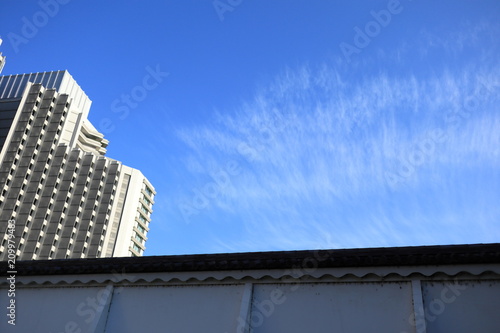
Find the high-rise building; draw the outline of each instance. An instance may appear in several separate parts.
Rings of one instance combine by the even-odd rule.
[[[155,192],[153,187],[140,171],[126,166],[120,162],[104,156],[108,142],[87,119],[91,101],[67,71],[56,71],[18,75],[0,76],[0,260],[7,260],[9,244],[7,229],[9,221],[15,221],[14,239],[17,258],[22,260],[41,259],[109,257],[116,256],[142,256],[144,249]]]
[[[1,73],[5,63],[5,56],[2,56],[2,54],[0,51],[0,73]],[[0,47],[2,44],[2,40],[0,37]]]

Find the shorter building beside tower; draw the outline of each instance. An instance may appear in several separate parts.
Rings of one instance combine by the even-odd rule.
[[[0,77],[0,230],[6,231],[9,221],[15,221],[14,235],[16,256],[19,260],[109,257],[118,256],[141,256],[144,252],[155,193],[154,188],[141,172],[105,156],[108,142],[87,119],[91,101],[67,71],[48,72],[5,76]],[[9,241],[7,232],[0,234],[0,260],[7,260]]]

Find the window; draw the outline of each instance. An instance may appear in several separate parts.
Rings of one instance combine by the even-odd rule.
[[[134,244],[133,243],[133,248],[136,252],[140,253],[141,251],[141,250],[138,245]]]

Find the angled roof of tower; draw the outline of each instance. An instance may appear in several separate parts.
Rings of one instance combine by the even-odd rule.
[[[68,71],[64,70],[65,71],[55,71],[24,74],[9,75],[0,77],[0,98],[5,99],[12,99],[21,97],[28,82],[41,84],[47,89],[56,89],[57,93],[71,95],[73,99],[72,106],[77,107],[84,117],[87,117],[91,105],[91,101],[85,93],[73,78]]]

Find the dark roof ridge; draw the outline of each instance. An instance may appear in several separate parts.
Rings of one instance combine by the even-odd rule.
[[[480,264],[491,264],[500,263],[500,243],[445,245],[367,248],[284,251],[202,254],[149,256],[139,257],[123,257],[18,261],[15,265],[17,276],[87,274],[101,274],[127,271],[127,273],[165,272],[202,271],[244,270],[267,269],[288,269],[304,267],[326,268],[339,267],[402,266],[435,265]],[[0,262],[2,276],[8,275],[8,262]]]

